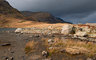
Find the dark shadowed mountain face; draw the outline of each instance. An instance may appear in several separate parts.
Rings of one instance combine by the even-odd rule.
[[[68,22],[67,22],[60,18],[56,17],[55,17],[49,13],[45,12],[34,12],[26,11],[22,11],[22,13],[26,18],[27,20],[38,21],[36,22],[41,22],[54,23],[70,23]]]
[[[14,8],[6,0],[0,0],[0,20],[2,24],[2,21],[6,24],[5,20],[7,20],[9,17],[12,17],[12,18],[15,17],[15,18],[20,18],[26,20],[36,21],[36,22],[46,22],[46,23],[69,23],[69,22],[65,22],[65,21],[63,21],[62,19],[52,16],[51,14],[45,12],[28,12],[28,11],[24,11],[21,13],[21,12]],[[1,16],[5,16],[3,18],[1,18]],[[3,18],[6,18],[6,19],[3,19]],[[11,19],[10,20],[11,21]],[[3,20],[1,21],[1,20]],[[25,17],[24,16],[25,16]],[[7,18],[6,17],[7,17]],[[9,20],[8,20],[9,21]]]
[[[8,16],[13,17],[19,17],[17,18],[22,17],[24,16],[16,9],[10,6],[10,4],[5,0],[0,0],[0,15],[4,15],[10,17]]]

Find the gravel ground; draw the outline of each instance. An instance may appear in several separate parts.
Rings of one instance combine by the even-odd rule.
[[[60,36],[61,35],[49,36],[45,36],[34,34],[18,34],[11,32],[12,33],[8,32],[0,32],[0,60],[8,60],[6,59],[13,60],[11,59],[16,60],[42,60],[47,59],[44,57],[43,57],[41,53],[43,52],[41,51],[46,51],[46,48],[48,47],[45,46],[43,41],[42,38],[48,38],[49,39],[57,37],[61,39]],[[51,59],[56,60],[86,60],[86,57],[85,57],[81,55],[77,56],[73,56],[63,53],[65,54],[61,54],[57,53],[59,54],[52,54],[52,56],[47,58],[53,58]],[[36,51],[27,55],[26,55],[24,50],[25,48],[25,46],[27,42],[32,41],[33,40],[38,42],[36,49]]]

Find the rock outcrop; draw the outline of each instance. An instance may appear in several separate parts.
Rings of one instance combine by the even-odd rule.
[[[69,34],[73,33],[73,27],[74,29],[73,25],[69,24],[67,24],[63,26],[62,29],[61,33],[65,35],[69,35]]]
[[[72,34],[73,36],[73,33],[75,38],[76,36],[79,37],[96,37],[96,26],[89,25],[83,24],[76,25],[68,24],[66,26],[65,24],[62,28],[62,29],[61,33],[65,35],[69,35]]]
[[[20,32],[20,33],[41,33],[41,34],[54,34],[54,33],[58,33],[58,34],[71,35],[72,36],[80,38],[79,37],[96,37],[96,27],[95,26],[89,26],[89,25],[72,25],[72,24],[66,24],[62,26],[62,28],[59,28],[60,26],[57,27],[57,28],[54,28],[53,26],[45,27],[45,28],[36,28],[36,27],[32,27],[32,28],[17,28],[15,32]],[[59,28],[59,29],[58,29]]]
[[[96,37],[96,26],[86,25],[84,25],[80,24],[82,25],[75,25],[75,35],[83,37],[85,36],[86,38],[86,36],[89,37]]]
[[[88,35],[87,32],[77,32],[73,35],[75,36],[84,37]]]
[[[57,29],[45,29],[47,28],[44,29],[36,28],[32,27],[34,28],[18,28],[14,31],[17,33],[32,33],[45,34],[49,34],[60,33],[61,31]]]

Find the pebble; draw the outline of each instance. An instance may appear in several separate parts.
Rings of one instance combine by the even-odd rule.
[[[41,59],[44,60],[52,60],[52,58],[48,58],[46,59]]]
[[[37,37],[41,37],[38,35],[34,36]]]
[[[11,53],[14,53],[14,51],[11,51]]]
[[[91,58],[87,58],[87,60],[94,60]]]
[[[48,52],[46,51],[42,51],[42,56],[46,57],[47,59],[48,55]]]
[[[13,60],[15,58],[11,57],[10,56],[10,60]]]
[[[9,60],[9,58],[7,57],[4,58],[7,60]]]
[[[67,51],[65,49],[61,49],[60,52],[63,53]]]
[[[53,49],[53,47],[49,47],[49,50]]]
[[[50,43],[54,42],[51,38],[50,40],[49,38],[48,43]]]

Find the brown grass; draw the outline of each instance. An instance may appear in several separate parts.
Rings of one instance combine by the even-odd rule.
[[[54,48],[47,50],[52,54],[53,53],[60,52],[60,50],[64,49],[67,53],[72,54],[84,54],[89,57],[94,56],[96,53],[96,44],[95,44],[91,42],[85,43],[87,42],[76,41],[69,39],[65,39],[65,41],[61,40],[60,40],[57,38],[54,39],[54,41],[56,42],[51,45],[48,45],[48,49],[49,47],[53,47]],[[48,44],[47,42],[46,44]]]
[[[36,47],[37,43],[38,42],[31,41],[27,43],[25,47],[25,51],[26,53],[30,53],[34,51]]]
[[[14,18],[10,17],[6,17],[2,15],[0,15],[0,27],[1,27],[5,28],[3,27],[10,28],[31,28],[31,27],[44,28],[49,27],[50,30],[50,27],[48,26],[52,26],[52,29],[56,28],[57,29],[61,29],[61,27],[65,24],[67,23],[63,23],[51,24],[41,22],[29,21],[27,20]]]

